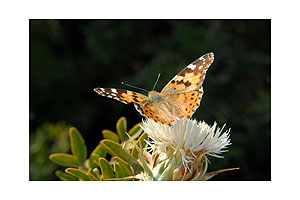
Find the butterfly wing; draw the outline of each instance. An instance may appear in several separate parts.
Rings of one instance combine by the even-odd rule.
[[[196,109],[200,106],[200,102],[202,98],[203,92],[203,88],[201,87],[197,90],[190,91],[188,92],[180,93],[176,95],[176,102],[174,106],[176,107],[178,113],[178,117],[183,119],[187,119],[191,118],[194,113],[195,113]]]
[[[205,77],[207,70],[212,63],[214,59],[214,54],[212,53],[207,53],[196,60],[190,64],[176,75],[162,90],[161,92],[162,94],[186,92],[187,91],[197,90],[201,87]]]
[[[181,93],[175,93],[172,95],[168,95],[165,102],[159,104],[154,102],[150,101],[144,104],[134,104],[136,109],[140,114],[153,120],[161,123],[170,125],[174,123],[176,119],[187,119],[191,118],[194,113],[199,106],[203,93],[203,89],[202,87],[197,90]],[[166,103],[171,102],[173,103]]]
[[[153,106],[153,102],[148,102],[144,104],[134,104],[136,109],[140,114],[157,122],[170,125],[171,124],[175,121],[175,116],[172,116],[167,113],[170,113],[166,110],[167,108],[157,104]]]
[[[126,90],[110,88],[95,88],[94,91],[101,95],[106,97],[115,99],[121,102],[126,104],[130,103],[134,103],[134,105],[137,111],[142,115],[146,117],[165,124],[170,124],[173,120],[174,122],[174,118],[171,117],[166,115],[165,113],[168,113],[166,109],[168,108],[150,101],[147,101],[148,97],[142,94]]]
[[[98,93],[100,95],[110,98],[112,98],[126,104],[131,103],[131,102],[140,104],[142,102],[148,98],[148,97],[142,94],[134,92],[128,90],[109,88],[95,88],[94,91]]]

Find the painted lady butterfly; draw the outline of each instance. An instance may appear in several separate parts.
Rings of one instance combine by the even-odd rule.
[[[108,88],[95,88],[94,91],[101,95],[118,100],[125,104],[133,102],[137,110],[144,116],[161,123],[171,125],[177,118],[186,119],[191,117],[199,106],[203,93],[203,89],[202,84],[204,80],[207,70],[214,60],[214,53],[208,53],[193,62],[176,75],[162,90],[161,92],[151,91],[148,93],[148,97],[142,94],[127,90]]]

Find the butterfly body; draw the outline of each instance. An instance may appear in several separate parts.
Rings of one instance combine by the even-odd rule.
[[[161,92],[153,91],[149,91],[148,96],[128,90],[109,88],[95,88],[94,90],[101,95],[118,100],[125,104],[133,102],[137,111],[144,116],[161,123],[168,124],[174,123],[176,119],[186,119],[190,118],[199,106],[203,93],[203,89],[202,84],[204,80],[207,70],[213,61],[213,53],[208,53],[198,59],[189,65],[180,72],[163,88]]]

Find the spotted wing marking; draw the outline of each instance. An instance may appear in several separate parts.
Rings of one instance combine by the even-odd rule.
[[[161,92],[162,94],[172,92],[179,92],[186,91],[197,90],[201,87],[205,77],[207,70],[212,63],[214,59],[214,54],[212,53],[207,53],[196,60],[189,65],[181,71],[163,88]]]
[[[136,109],[140,114],[157,122],[163,123],[164,124],[168,124],[168,125],[172,124],[175,120],[174,115],[173,117],[167,116],[169,115],[164,115],[164,113],[162,113],[154,106],[152,106],[148,103],[144,104],[146,105],[134,104],[134,105]]]
[[[95,88],[94,91],[98,93],[100,95],[110,98],[112,98],[126,104],[133,102],[134,103],[139,103],[143,102],[145,98],[147,98],[146,96],[139,93],[133,92],[128,90],[109,88]]]
[[[196,110],[200,105],[203,93],[203,88],[201,87],[200,89],[178,94],[178,96],[176,102],[179,106],[177,106],[180,111],[179,118],[187,119],[192,117]]]

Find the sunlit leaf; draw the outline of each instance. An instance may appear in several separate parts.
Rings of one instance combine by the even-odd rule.
[[[117,155],[118,156],[122,159],[129,163],[133,162],[133,159],[126,150],[123,149],[121,145],[113,141],[106,139],[105,139],[101,141],[101,145],[102,143],[107,149],[109,153],[113,156]]]
[[[120,139],[122,141],[126,140],[128,138],[125,132],[127,131],[127,122],[125,117],[121,117],[117,122],[116,127],[117,132]]]
[[[64,171],[66,171],[66,173],[68,173],[84,181],[89,181],[94,180],[89,176],[87,171],[75,168],[68,168]]]
[[[57,164],[58,164],[62,166],[69,167],[77,167],[81,164],[78,161],[73,155],[64,153],[56,153],[51,155],[50,154],[49,159],[52,161]]]
[[[56,170],[55,173],[55,174],[60,180],[65,181],[76,181],[79,179],[71,175],[60,170]]]
[[[117,162],[121,164],[128,169],[126,170],[129,171],[131,174],[131,168],[129,164],[127,164],[129,163],[123,160],[117,156],[115,158]]]
[[[99,165],[102,172],[103,180],[112,179],[110,178],[115,178],[115,176],[114,171],[112,167],[107,160],[103,158],[99,158]]]
[[[80,133],[75,127],[71,127],[69,130],[70,138],[71,150],[73,154],[77,159],[80,163],[83,163],[87,157],[87,147],[86,149],[85,143]]]
[[[109,139],[118,143],[120,142],[118,135],[114,132],[110,130],[106,130],[106,129],[102,131],[103,136],[105,139]]]
[[[114,167],[115,165],[116,178],[120,178],[132,176],[131,172],[123,165],[119,163],[115,163]]]
[[[89,160],[89,164],[91,168],[95,168],[98,167],[99,162],[98,161],[100,157],[104,157],[105,158],[107,153],[103,147],[102,143],[101,145],[100,143],[93,151],[90,156]]]

